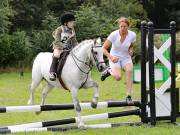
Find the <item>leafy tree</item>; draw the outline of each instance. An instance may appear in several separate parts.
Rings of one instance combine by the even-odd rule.
[[[47,0],[12,0],[10,3],[13,8],[16,11],[16,15],[15,16],[11,18],[12,24],[13,22],[12,31],[16,31],[17,29],[24,30],[27,32],[31,32],[32,29],[40,29],[41,27],[41,22],[44,18],[45,15],[48,10],[47,5]]]
[[[141,0],[142,5],[143,3],[144,8],[147,12],[148,13],[148,17],[154,22],[155,27],[162,28],[167,28],[169,27],[169,23],[172,19],[173,20],[177,22],[177,28],[180,29],[180,1],[178,0],[165,0],[167,1],[161,0]]]
[[[26,57],[28,52],[27,51],[27,47],[29,44],[29,40],[25,33],[26,32],[15,32],[10,35],[8,34],[4,34],[0,36],[0,58],[1,56],[0,63],[1,67],[14,66],[16,66],[18,61],[23,61]]]
[[[48,0],[48,7],[51,12],[54,12],[56,17],[60,17],[62,14],[63,13],[66,11],[72,11],[77,10],[79,6],[83,3],[84,3],[85,0]]]
[[[12,17],[14,15],[14,11],[12,9],[9,4],[9,0],[1,0],[0,5],[0,32],[1,34],[5,33],[9,31],[9,28],[12,23],[9,21],[9,17]]]
[[[101,0],[100,8],[101,14],[105,15],[107,18],[108,19],[114,20],[114,21],[120,17],[123,16],[127,17],[131,17],[132,18],[141,21],[139,20],[143,20],[147,18],[147,16],[146,12],[143,8],[143,7],[140,2],[139,2],[136,0],[127,0],[129,1],[125,0]]]
[[[78,9],[80,10],[76,11],[76,21],[77,19],[76,23],[77,21],[76,30],[77,37],[80,41],[81,40],[89,38],[93,38],[99,36],[101,36],[101,30],[102,30],[100,19],[101,18],[96,6],[93,6],[83,5]]]
[[[52,31],[60,25],[59,20],[59,18],[54,16],[54,14],[50,12],[51,13],[48,12],[45,17],[42,21],[42,29],[47,30],[52,32]]]

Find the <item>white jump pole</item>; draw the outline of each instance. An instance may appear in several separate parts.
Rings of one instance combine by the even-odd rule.
[[[44,122],[40,122],[30,123],[26,124],[16,125],[5,127],[0,128],[0,130],[4,130],[8,129],[11,130],[20,129],[35,128],[39,128],[52,126],[68,124],[73,123],[78,123],[78,117],[74,117],[76,118],[72,118],[60,120],[48,121]],[[87,121],[91,121],[105,119],[119,117],[133,115],[140,115],[140,111],[138,110],[130,110],[126,111],[120,112],[104,113],[98,114],[93,115],[81,116],[81,118],[84,122]]]
[[[39,132],[46,131],[57,132],[71,130],[75,129],[79,129],[79,127],[77,126],[61,126],[57,127],[50,127],[34,128],[21,128],[17,129],[19,128],[15,129],[2,129],[0,130],[0,134],[14,133],[29,132]],[[135,122],[133,123],[118,123],[110,124],[112,123],[100,124],[88,125],[84,125],[84,129],[89,129],[89,128],[93,129],[108,128],[113,128],[123,126],[139,126],[143,124],[142,122]]]
[[[0,107],[0,113],[15,112],[31,112],[46,111],[63,110],[70,110],[74,109],[74,105],[72,104],[56,104],[54,105],[41,105],[43,106],[39,105],[25,106],[14,106],[4,107]],[[133,104],[127,104],[127,102],[117,101],[111,101],[109,102],[98,102],[96,109],[97,108],[105,108],[116,107],[131,106],[135,106],[139,107],[140,106],[140,102],[135,100]],[[81,109],[91,109],[93,108],[90,102],[88,103],[80,103]]]

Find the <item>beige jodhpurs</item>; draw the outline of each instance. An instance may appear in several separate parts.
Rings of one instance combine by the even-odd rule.
[[[54,57],[59,58],[61,53],[64,51],[59,49],[54,49],[53,54]]]

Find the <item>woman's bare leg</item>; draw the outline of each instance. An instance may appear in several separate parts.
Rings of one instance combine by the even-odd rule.
[[[115,80],[120,81],[122,77],[121,76],[121,69],[119,68],[112,68],[110,72],[110,73],[114,78]]]
[[[124,67],[126,74],[126,95],[129,96],[127,95],[131,96],[132,94],[132,82],[133,84],[132,76],[133,68],[133,64],[128,64]]]

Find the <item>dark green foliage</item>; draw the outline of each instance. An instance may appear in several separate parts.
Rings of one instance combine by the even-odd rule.
[[[31,45],[28,47],[30,48],[32,57],[36,55],[38,54],[36,53],[50,51],[52,52],[52,48],[51,50],[52,47],[50,46],[52,42],[53,38],[52,40],[51,32],[50,32],[46,30],[43,30],[39,31],[33,31],[32,34],[31,41]]]
[[[169,27],[169,22],[173,20],[177,22],[180,22],[180,1],[178,0],[142,0],[142,5],[143,3],[144,8],[147,12],[148,13],[148,17],[153,21],[156,27],[163,28]],[[177,28],[180,29],[180,23],[177,23]]]
[[[13,16],[15,12],[13,11],[9,5],[8,0],[1,0],[0,5],[0,33],[4,33],[9,32],[9,28],[12,23],[9,21],[9,17],[12,17]]]
[[[96,6],[82,5],[76,13],[77,23],[76,29],[77,37],[80,40],[91,38],[101,37],[105,37],[110,33],[113,28],[114,30],[116,26],[109,20],[104,16],[101,15],[98,8]]]
[[[47,4],[50,11],[54,12],[56,17],[60,17],[60,15],[66,11],[72,11],[77,10],[80,5],[85,1],[87,0],[47,0]]]
[[[47,4],[47,0],[12,0],[10,3],[14,11],[16,11],[16,13],[15,15],[11,20],[13,24],[11,29],[14,31],[16,31],[18,29],[24,30],[30,32],[33,30],[31,29],[40,29],[41,27],[41,22],[45,17],[47,10],[48,12]]]
[[[1,56],[0,63],[1,67],[12,66],[16,66],[18,62],[18,61],[22,61],[27,57],[28,51],[27,47],[29,44],[28,38],[27,37],[25,33],[25,32],[21,31],[23,32],[16,32],[11,35],[6,34],[0,35],[0,58]]]

